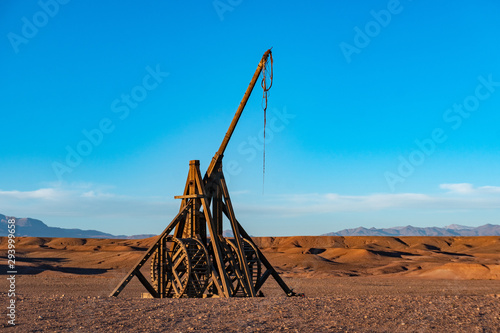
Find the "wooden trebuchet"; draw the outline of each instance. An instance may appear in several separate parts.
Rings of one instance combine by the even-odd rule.
[[[158,298],[203,297],[248,297],[263,296],[261,289],[268,277],[272,276],[288,296],[298,296],[285,283],[237,220],[235,215],[222,169],[222,161],[223,155],[245,106],[259,77],[271,54],[271,48],[263,55],[219,149],[215,154],[204,176],[201,176],[199,160],[190,160],[188,176],[183,194],[174,198],[182,200],[179,212],[146,253],[130,271],[113,291],[110,296],[118,296],[131,279],[136,276],[152,297]],[[234,238],[223,237],[223,216],[229,220]],[[148,280],[139,270],[150,260],[150,276]]]

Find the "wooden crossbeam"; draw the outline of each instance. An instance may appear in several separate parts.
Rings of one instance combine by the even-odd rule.
[[[202,198],[203,196],[204,195],[196,194],[188,194],[190,195],[186,195],[174,196],[175,199],[185,199],[198,198]]]

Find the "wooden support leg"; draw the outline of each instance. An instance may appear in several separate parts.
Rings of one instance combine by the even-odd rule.
[[[286,294],[288,296],[296,296],[296,293],[288,287],[277,272],[257,246],[243,228],[239,222],[238,223],[239,229],[243,237],[249,241],[254,245],[258,252],[259,258],[270,273]]]
[[[267,270],[261,278],[262,282],[258,284],[258,291],[267,278],[270,273],[282,289],[286,294],[288,296],[296,296],[297,294],[290,289],[282,279],[258,247],[253,241],[252,239],[237,220],[236,221],[240,233],[242,237],[252,243],[257,251],[259,258],[266,268]],[[226,207],[224,207],[224,213],[229,219],[229,213]]]
[[[247,296],[255,297],[256,293],[252,282],[252,278],[250,274],[248,265],[244,251],[243,241],[242,241],[240,233],[238,224],[236,220],[234,212],[227,187],[224,179],[221,174],[220,184],[225,202],[226,208],[233,232],[234,237],[236,241],[237,249],[238,261],[240,265],[240,269],[244,274],[244,278],[242,282],[243,287]]]
[[[202,196],[200,200],[201,200],[202,205],[205,216],[206,222],[208,226],[211,238],[211,243],[213,248],[214,254],[219,270],[219,274],[224,291],[224,297],[232,297],[232,290],[222,257],[222,251],[219,244],[220,240],[217,231],[213,222],[209,204],[206,196],[206,192],[204,188],[204,184],[199,170],[199,166],[197,166],[196,171],[196,184],[199,192]]]
[[[270,275],[271,274],[271,270],[267,269],[257,282],[255,288],[256,292],[260,290],[260,289],[263,285],[267,279]]]

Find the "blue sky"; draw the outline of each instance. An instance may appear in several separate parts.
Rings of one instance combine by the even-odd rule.
[[[499,2],[491,1],[440,3],[429,1],[356,1],[276,2],[236,0],[204,1],[44,1],[1,1],[0,10],[1,115],[3,131],[0,143],[0,214],[38,218],[52,226],[100,230],[116,234],[159,233],[171,221],[181,203],[172,197],[182,193],[190,159],[200,159],[203,172],[218,147],[263,52],[273,46],[274,83],[269,96],[265,185],[262,181],[262,90],[256,86],[224,156],[225,172],[238,219],[252,235],[315,235],[351,227],[430,226],[443,226],[455,223],[474,226],[498,222],[500,215],[500,79]]]

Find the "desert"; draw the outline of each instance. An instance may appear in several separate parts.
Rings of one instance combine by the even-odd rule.
[[[108,297],[110,293],[149,246],[155,241],[155,237],[136,240],[19,237],[16,245],[18,250],[16,285],[17,322],[15,326],[4,325],[5,331],[20,332],[190,332],[281,332],[498,332],[500,328],[500,237],[372,237],[308,236],[304,237],[258,237],[252,238],[291,288],[300,293],[305,293],[305,297],[286,297],[274,281],[268,280],[263,288],[265,297],[250,298],[170,299],[141,299],[144,288],[135,278],[118,297]],[[2,258],[6,257],[7,238],[2,236],[0,246]],[[1,285],[2,297],[7,296],[8,282],[4,277]],[[144,273],[148,274],[149,267],[143,267]]]
[[[241,0],[181,1],[6,1],[0,5],[2,38],[0,104],[4,134],[0,136],[0,307],[2,332],[385,332],[500,332],[500,111],[500,46],[499,1],[245,1]]]

